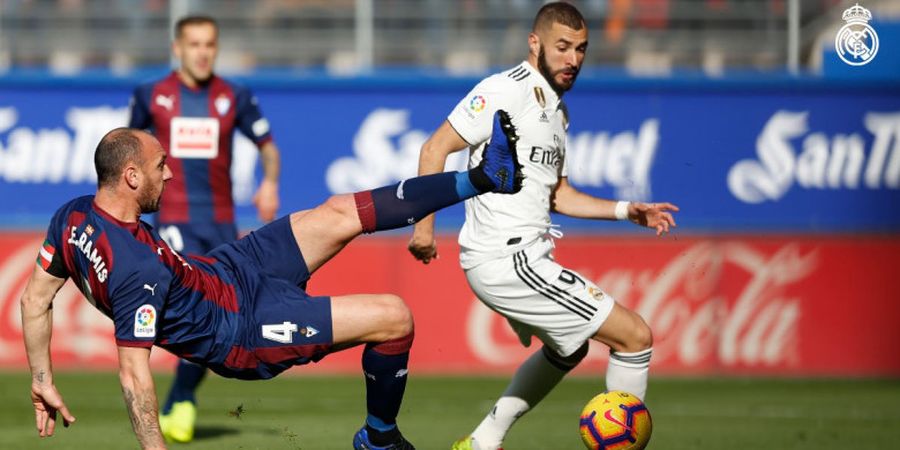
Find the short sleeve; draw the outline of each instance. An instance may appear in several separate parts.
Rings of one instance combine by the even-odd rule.
[[[236,88],[236,101],[237,105],[236,118],[236,124],[238,129],[258,146],[259,146],[272,139],[269,121],[264,117],[258,104],[258,99],[249,89],[243,88]]]
[[[494,113],[501,108],[514,116],[518,110],[518,104],[521,96],[517,94],[518,87],[515,81],[505,76],[499,75],[494,75],[483,80],[470,91],[457,105],[450,114],[447,120],[454,129],[469,145],[476,146],[486,141],[490,138]]]
[[[141,272],[134,272],[112,282],[116,283],[111,288],[109,296],[112,310],[112,317],[114,322],[116,342],[118,346],[150,348],[156,340],[159,329],[160,320],[167,293],[164,286],[157,281],[160,277],[146,275]]]
[[[45,272],[58,278],[69,278],[69,273],[65,266],[62,254],[64,239],[63,235],[66,231],[65,214],[62,210],[56,212],[48,227],[45,239],[41,246],[37,259],[37,262]]]
[[[129,102],[129,115],[128,128],[149,129],[152,124],[149,106],[150,86],[140,86],[135,89]]]

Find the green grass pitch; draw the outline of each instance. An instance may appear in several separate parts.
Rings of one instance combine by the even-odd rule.
[[[896,449],[900,442],[900,380],[796,379],[789,380],[716,378],[706,379],[653,378],[650,385],[648,405],[654,419],[654,433],[648,448],[662,450],[827,449]],[[200,417],[195,441],[188,445],[171,445],[170,449],[292,449],[317,450],[350,448],[352,435],[364,420],[364,384],[361,377],[285,376],[266,382],[244,382],[209,376],[201,391]],[[56,382],[78,422],[68,429],[59,428],[55,437],[41,440],[37,437],[28,395],[29,379],[27,373],[0,372],[1,424],[0,449],[87,449],[92,450],[136,448],[115,373],[56,373]],[[447,449],[452,441],[470,431],[477,424],[505,385],[506,378],[442,377],[412,375],[400,418],[401,430],[420,450]],[[581,407],[602,387],[602,378],[568,377],[541,405],[519,421],[504,444],[507,450],[545,449],[583,449],[576,426]],[[157,389],[168,386],[170,376],[157,376]],[[235,417],[239,405],[244,412]]]

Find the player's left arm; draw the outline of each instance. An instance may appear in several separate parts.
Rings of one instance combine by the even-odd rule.
[[[166,449],[160,429],[158,417],[159,411],[155,388],[149,364],[150,348],[125,346],[118,346],[118,353],[120,369],[119,374],[123,395],[135,435],[143,449]]]
[[[280,174],[280,153],[273,140],[269,140],[260,145],[260,155],[263,172],[263,179],[258,189],[253,198],[253,202],[257,208],[259,219],[264,222],[269,222],[274,219],[280,204],[278,189],[278,182]]]
[[[617,220],[616,209],[618,202],[589,195],[578,190],[569,183],[567,177],[561,177],[551,199],[552,210],[559,213],[573,217],[592,219]],[[670,228],[676,226],[672,213],[680,210],[677,206],[667,202],[656,203],[628,202],[627,207],[627,218],[632,222],[639,225],[655,229],[658,235],[669,232]]]
[[[25,348],[32,376],[31,385],[31,396],[35,414],[36,427],[41,437],[53,436],[56,424],[57,412],[62,415],[64,427],[75,421],[75,417],[69,412],[53,382],[50,348],[52,329],[52,302],[60,288],[64,285],[66,278],[60,278],[47,272],[36,264],[21,298],[21,315]]]

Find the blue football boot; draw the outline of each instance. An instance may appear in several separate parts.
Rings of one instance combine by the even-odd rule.
[[[498,110],[495,114],[491,139],[482,152],[482,159],[473,174],[470,178],[475,186],[487,191],[501,193],[516,193],[521,189],[524,178],[521,165],[518,160],[516,145],[519,138],[513,125],[510,116],[504,110]]]
[[[353,441],[353,446],[354,450],[415,450],[414,446],[402,436],[398,429],[391,430],[395,435],[390,443],[381,446],[375,445],[370,442],[369,431],[368,427],[364,425],[354,436]]]

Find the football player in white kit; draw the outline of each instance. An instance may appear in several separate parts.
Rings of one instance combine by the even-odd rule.
[[[459,237],[461,266],[473,291],[482,302],[506,318],[526,346],[536,335],[544,345],[520,366],[504,393],[473,433],[453,444],[453,449],[497,450],[515,420],[537,404],[587,354],[589,338],[610,346],[610,357],[606,377],[606,389],[627,391],[644,399],[653,339],[650,328],[638,314],[620,305],[588,279],[558,264],[552,257],[553,239],[561,234],[551,224],[550,211],[580,218],[626,220],[654,229],[659,236],[676,225],[672,215],[679,208],[669,203],[618,202],[586,195],[568,184],[565,152],[568,112],[560,97],[575,83],[588,43],[588,31],[582,15],[573,5],[560,2],[541,7],[528,38],[529,58],[514,68],[483,79],[456,107],[421,149],[419,175],[442,172],[448,155],[468,147],[470,168],[478,164],[482,148],[490,137],[494,111],[507,110],[519,135],[517,152],[525,177],[521,192],[511,195],[488,194],[466,201],[466,219]],[[437,255],[434,234],[434,216],[430,216],[417,224],[408,248],[415,257],[426,264]]]

